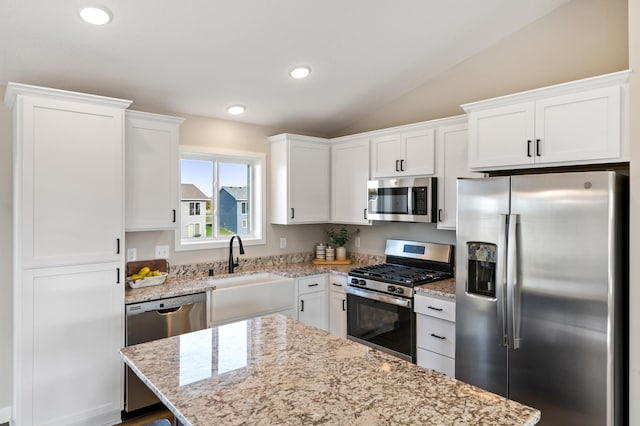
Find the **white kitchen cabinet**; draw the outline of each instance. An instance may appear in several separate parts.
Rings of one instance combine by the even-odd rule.
[[[467,121],[465,117],[460,117],[452,120],[449,124],[440,126],[436,129],[438,158],[437,165],[438,189],[438,220],[437,229],[455,230],[456,226],[457,194],[457,181],[458,177],[475,178],[482,177],[482,173],[474,173],[470,172],[467,165],[468,141],[468,132]]]
[[[17,360],[17,385],[22,389],[17,404],[16,420],[20,418],[20,424],[103,424],[119,420],[123,402],[123,370],[118,351],[123,346],[124,290],[124,274],[117,275],[120,262],[87,265],[31,269],[24,270],[19,298],[22,302],[18,319],[20,333],[16,336],[20,355]]]
[[[292,224],[325,223],[330,221],[330,146],[327,139],[288,134],[269,137],[271,144],[271,223],[276,224]]]
[[[307,324],[324,330],[328,330],[328,320],[327,283],[328,279],[326,274],[321,274],[298,279],[298,320]]]
[[[419,128],[402,130],[398,129],[398,133],[385,133],[378,136],[375,133],[371,135],[371,149],[370,174],[372,178],[431,175],[435,174],[435,151],[434,128]]]
[[[184,119],[149,113],[127,110],[125,114],[125,176],[126,180],[125,209],[125,230],[132,231],[175,229],[178,204],[179,128]]]
[[[455,300],[426,295],[422,293],[417,293],[414,298],[414,307],[417,323],[416,329],[417,353],[417,365],[437,371],[451,377],[455,377]]]
[[[367,182],[369,178],[369,164],[370,152],[368,137],[349,140],[340,140],[331,144],[331,221],[335,223],[368,225],[372,223],[367,218]]]
[[[14,235],[17,249],[14,254],[13,289],[14,297],[14,402],[13,419],[16,424],[113,424],[118,422],[123,404],[123,368],[118,352],[124,342],[124,259],[122,253],[124,246],[124,157],[124,110],[131,102],[120,100],[19,84],[8,83],[4,101],[13,111],[13,139],[14,157],[13,170],[14,194],[20,194],[13,203]]]
[[[347,332],[347,312],[345,288],[347,284],[347,276],[335,274],[329,274],[329,332],[344,338],[346,338]]]
[[[626,108],[623,101],[628,71],[620,72],[494,99],[462,105],[468,114],[469,130],[469,168],[476,170],[486,170],[614,162],[628,161],[628,143],[622,130]]]

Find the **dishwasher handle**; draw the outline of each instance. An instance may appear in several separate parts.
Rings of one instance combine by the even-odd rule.
[[[177,312],[181,310],[185,305],[181,305],[181,306],[170,308],[165,309],[161,309],[157,310],[157,313],[161,315],[170,315]]]

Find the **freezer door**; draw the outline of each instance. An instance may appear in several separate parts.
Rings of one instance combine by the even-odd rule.
[[[514,302],[508,305],[508,314],[515,317],[515,338],[519,345],[518,349],[510,351],[509,398],[542,410],[542,424],[611,425],[613,404],[608,403],[613,384],[613,343],[608,327],[615,327],[612,302],[614,294],[612,252],[614,245],[615,211],[611,191],[615,175],[609,172],[592,172],[512,177],[511,216],[516,219],[516,276],[514,285],[508,287]]]
[[[507,348],[505,347],[503,314],[506,247],[506,222],[509,211],[509,197],[510,181],[508,177],[481,179],[458,179],[457,237],[456,252],[456,349],[455,378],[507,397]]]

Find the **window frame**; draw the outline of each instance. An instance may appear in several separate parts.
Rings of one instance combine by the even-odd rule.
[[[245,162],[251,165],[251,169],[248,196],[249,225],[252,232],[241,236],[244,245],[266,245],[266,154],[259,152],[244,151],[202,146],[180,145],[178,160],[178,205],[180,205],[180,186],[182,182],[181,160],[186,158],[206,160],[221,162]],[[183,223],[181,215],[181,209],[177,209],[177,227],[174,233],[175,237],[174,247],[176,251],[202,250],[228,247],[230,235],[224,238],[183,241],[181,235],[181,227]],[[212,198],[212,213],[215,227],[219,222],[219,183],[215,181],[218,177],[217,167],[214,167],[214,187]]]

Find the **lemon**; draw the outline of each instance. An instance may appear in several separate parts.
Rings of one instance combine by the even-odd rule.
[[[134,274],[129,278],[134,281],[144,278],[144,277],[139,274]]]
[[[154,276],[161,276],[161,274],[159,270],[154,270],[156,271],[152,271],[149,275]]]
[[[142,267],[138,272],[138,276],[139,274],[142,278],[143,277],[147,276],[150,272],[150,268],[148,267]]]

